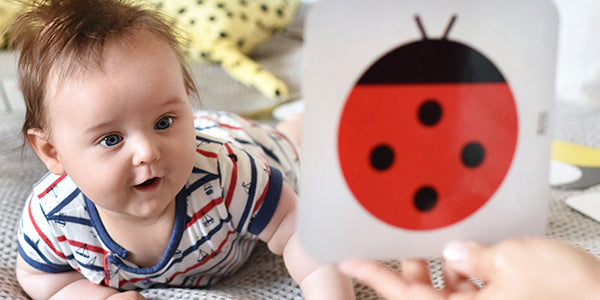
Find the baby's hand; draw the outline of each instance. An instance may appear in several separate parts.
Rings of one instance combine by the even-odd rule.
[[[112,295],[107,298],[107,300],[143,300],[147,299],[145,298],[139,293],[135,291],[127,291],[129,292],[117,293]]]

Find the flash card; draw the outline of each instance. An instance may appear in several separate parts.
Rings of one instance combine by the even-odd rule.
[[[304,248],[318,260],[333,261],[357,257],[374,258],[424,257],[440,255],[444,245],[451,240],[469,239],[489,243],[510,237],[542,235],[545,229],[551,137],[549,125],[553,100],[557,34],[557,12],[549,0],[488,1],[472,0],[435,1],[383,0],[372,1],[321,0],[312,7],[306,22],[304,53],[303,84],[305,107],[303,130],[303,164],[299,206],[299,235]]]

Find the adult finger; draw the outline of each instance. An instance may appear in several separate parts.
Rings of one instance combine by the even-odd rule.
[[[410,300],[414,299],[431,300],[442,300],[446,299],[446,295],[434,289],[430,284],[412,283],[404,278],[400,274],[389,268],[374,261],[360,260],[341,262],[338,267],[342,272],[373,288],[379,295],[389,300]]]
[[[340,262],[338,265],[339,270],[343,273],[354,278],[372,288],[387,299],[403,299],[398,297],[405,294],[408,287],[408,282],[400,274],[389,268],[374,261],[364,260],[352,260]]]
[[[474,276],[486,282],[490,281],[497,272],[496,268],[497,264],[496,263],[495,250],[496,248],[473,242],[452,242],[445,247],[443,254],[447,269],[454,271],[465,276]]]
[[[480,287],[473,281],[472,277],[466,275],[452,268],[449,268],[445,261],[442,266],[443,270],[444,278],[444,289],[451,293],[467,292],[468,293],[475,293],[479,291]]]
[[[427,263],[425,260],[413,259],[403,259],[401,262],[401,271],[405,278],[409,281],[413,282],[417,282],[425,284],[431,284],[431,279]]]
[[[428,300],[446,300],[448,295],[444,292],[438,291],[432,287],[431,283],[412,282],[403,277],[401,274],[388,267],[374,261],[364,260],[354,260],[352,261],[345,261],[338,264],[340,271],[356,279],[376,291],[379,295],[388,300],[411,300],[415,299]]]

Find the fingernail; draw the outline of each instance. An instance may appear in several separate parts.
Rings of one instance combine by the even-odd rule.
[[[443,256],[446,260],[454,262],[459,262],[464,261],[467,257],[468,253],[468,249],[464,243],[458,242],[450,242],[445,248],[443,252]]]

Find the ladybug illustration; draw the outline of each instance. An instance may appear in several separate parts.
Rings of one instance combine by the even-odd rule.
[[[490,59],[470,46],[448,39],[448,34],[457,17],[452,17],[441,39],[429,39],[418,16],[416,22],[423,39],[399,46],[376,60],[362,75],[350,92],[341,115],[338,134],[338,153],[343,176],[354,197],[370,214],[388,224],[408,230],[430,230],[450,226],[470,216],[488,202],[504,180],[514,156],[518,134],[518,117],[514,97],[503,75]]]

